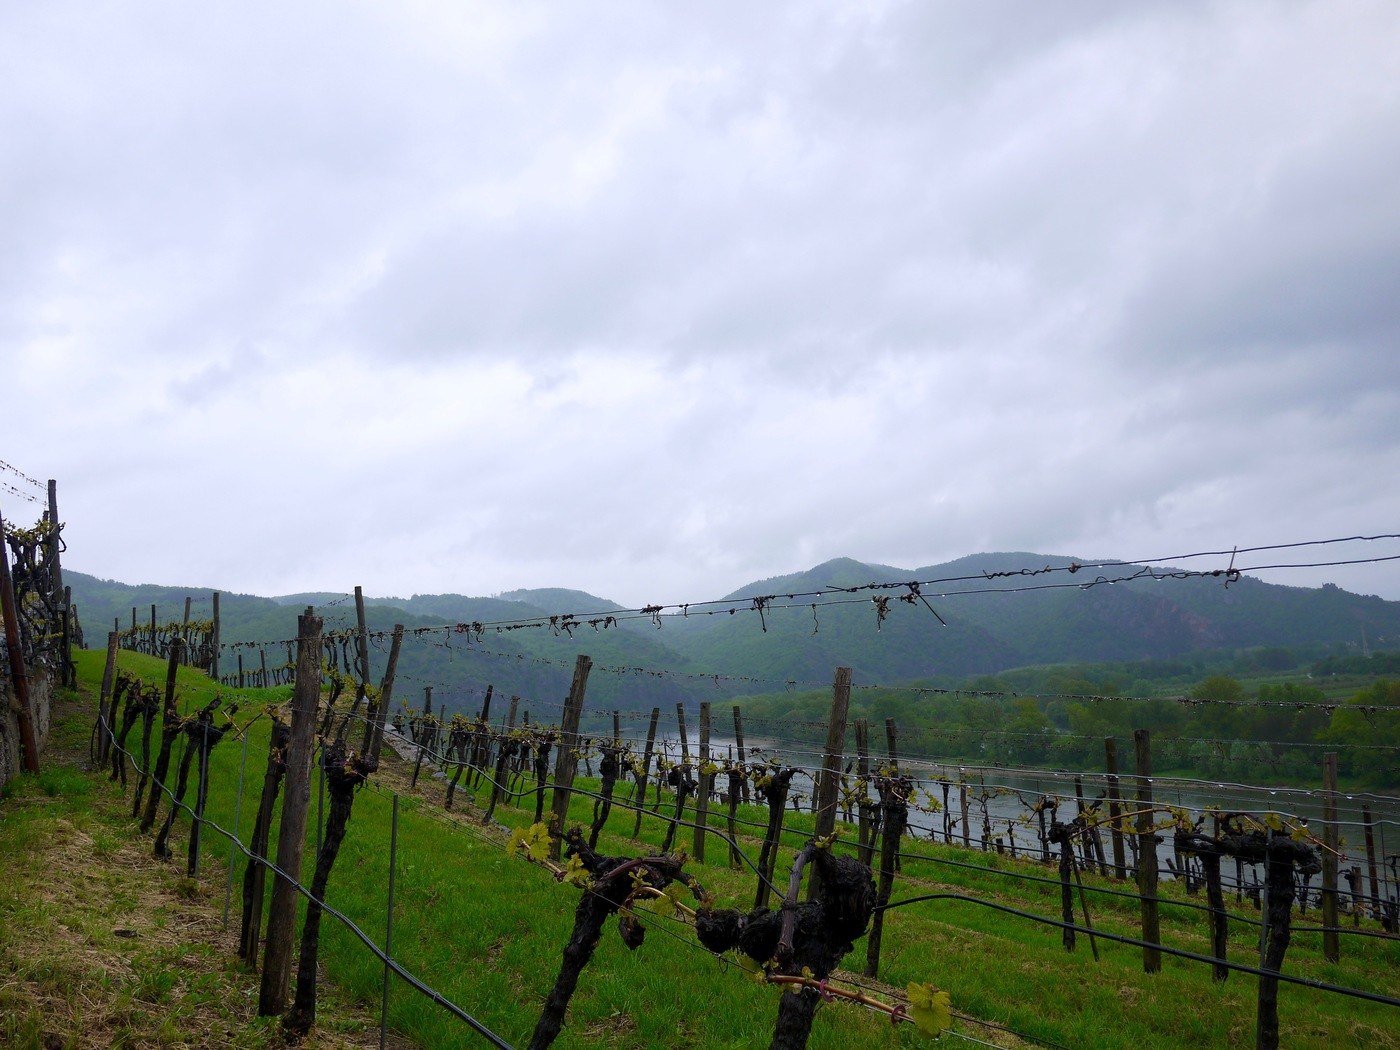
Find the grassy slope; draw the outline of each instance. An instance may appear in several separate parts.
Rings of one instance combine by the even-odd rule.
[[[881,977],[897,987],[918,979],[949,990],[956,1011],[1012,1027],[1047,1042],[1078,1047],[1224,1046],[1248,1040],[1253,1030],[1255,980],[1236,973],[1223,987],[1212,984],[1206,967],[1166,958],[1162,974],[1145,978],[1136,949],[1101,942],[1097,964],[1083,944],[1073,956],[1063,952],[1058,931],[973,905],[944,899],[889,913]],[[500,834],[482,830],[468,792],[451,816],[442,811],[443,785],[425,774],[417,797],[401,799],[394,935],[395,955],[420,977],[517,1046],[527,1042],[541,1002],[553,981],[579,891],[555,883],[549,873],[503,854]],[[560,1047],[609,1048],[661,1046],[744,1047],[767,1045],[778,995],[696,947],[688,927],[665,922],[636,953],[626,951],[610,925],[572,1003]],[[384,943],[391,786],[406,786],[406,769],[390,761],[374,778],[379,787],[361,793],[327,897],[378,943]],[[1280,994],[1284,1045],[1400,1047],[1400,1010],[1285,985]],[[950,866],[944,860],[965,860],[984,866],[999,859],[919,844],[930,859],[907,861],[895,898],[926,892],[965,892],[1044,915],[1058,915],[1058,888]],[[1286,965],[1289,972],[1393,994],[1400,942],[1347,938],[1341,965],[1323,963],[1316,935],[1298,934]],[[896,1027],[855,1007],[823,1006],[811,1040],[812,1047],[901,1046],[918,1041],[910,1025]],[[424,1046],[480,1046],[467,1027],[399,985],[390,1007],[391,1024]],[[324,960],[331,976],[367,1004],[376,1002],[383,971],[338,924],[326,922]],[[210,817],[231,828],[242,748],[231,736],[215,752]],[[725,903],[745,908],[752,902],[752,877],[723,867],[691,864],[690,869]],[[1204,952],[1207,934],[1201,914],[1168,907],[1163,922],[1167,943]],[[240,831],[248,833],[265,756],[266,719],[252,728]],[[1133,901],[1090,895],[1095,924],[1131,936],[1136,925]],[[213,833],[206,835],[204,890],[221,898],[227,874],[227,849]],[[1257,959],[1257,930],[1236,924],[1230,953],[1239,961]],[[212,693],[207,682],[192,674],[180,680],[191,707]],[[123,653],[123,664],[156,681],[164,672],[156,661]],[[607,834],[599,844],[607,852],[633,855],[648,848]],[[81,655],[80,673],[89,686],[100,672],[100,653]],[[511,826],[528,822],[533,810],[498,809],[498,817]],[[647,820],[642,837],[655,847],[665,830],[660,821]],[[999,860],[1001,868],[1046,875],[1046,868]],[[631,831],[631,815],[615,811],[610,829]],[[1015,1045],[980,1026],[963,1024],[967,1033]],[[592,803],[576,797],[572,817],[585,822]],[[181,858],[187,829],[182,821],[171,844]],[[269,696],[247,696],[240,722]],[[865,953],[863,940],[846,960],[856,970]],[[722,845],[712,840],[708,858],[723,859]],[[788,848],[779,862],[780,877],[793,854]]]
[[[237,911],[231,933],[222,927],[223,885],[207,865],[202,881],[185,879],[183,865],[162,865],[151,858],[151,837],[140,835],[129,817],[130,795],[87,769],[93,703],[61,696],[39,776],[17,777],[0,795],[0,855],[4,860],[0,889],[0,1046],[26,1050],[77,1050],[81,1048],[200,1048],[221,1046],[263,1050],[285,1046],[277,1020],[256,1018],[257,979],[236,960]],[[379,1046],[377,1015],[338,998],[328,1014],[328,1022],[301,1046],[307,1050]],[[400,1049],[410,1045],[395,1037],[389,1044]]]

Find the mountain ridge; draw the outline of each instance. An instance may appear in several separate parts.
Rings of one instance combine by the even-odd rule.
[[[616,602],[571,588],[518,589],[487,597],[445,594],[365,599],[370,631],[383,633],[399,622],[412,632],[404,654],[408,676],[468,695],[491,683],[500,691],[563,699],[577,654],[588,652],[596,668],[589,701],[642,709],[658,702],[694,702],[826,680],[836,666],[850,666],[861,683],[948,682],[1034,665],[1172,659],[1208,650],[1291,647],[1320,652],[1366,645],[1400,647],[1400,603],[1327,586],[1304,589],[1244,578],[1132,576],[1139,568],[1123,562],[1021,552],[985,552],[913,570],[837,557],[802,571],[757,580],[719,600],[693,604],[663,617],[580,624],[564,619],[627,611]],[[328,631],[354,626],[354,607],[344,593],[307,592],[270,598],[221,592],[222,641],[247,643],[294,638],[297,609],[320,597]],[[148,623],[152,603],[161,622],[181,619],[185,595],[197,595],[194,620],[210,615],[209,592],[155,585],[128,585],[67,572],[83,623],[129,625],[133,605],[138,625]],[[376,644],[371,664],[382,665],[384,645]]]

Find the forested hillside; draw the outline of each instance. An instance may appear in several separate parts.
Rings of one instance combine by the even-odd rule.
[[[1400,648],[1400,604],[1336,589],[1281,587],[1245,577],[1149,575],[1133,566],[1079,568],[1073,559],[1026,553],[981,554],[912,570],[837,559],[797,574],[757,581],[720,600],[664,609],[657,617],[626,617],[617,602],[565,589],[523,590],[489,598],[446,594],[366,599],[373,673],[381,673],[391,627],[400,622],[408,632],[399,669],[398,699],[415,706],[430,685],[438,702],[474,710],[486,686],[525,698],[546,721],[567,692],[576,654],[593,658],[590,710],[639,709],[756,694],[784,694],[825,686],[836,666],[851,666],[858,685],[955,687],[981,677],[1021,691],[1035,675],[1015,668],[1108,664],[1087,676],[1126,693],[1184,692],[1210,674],[1240,677],[1293,670],[1300,677],[1318,660],[1360,658],[1371,649]],[[232,671],[240,654],[251,666],[282,662],[301,606],[315,604],[332,632],[354,627],[354,603],[342,592],[280,596],[221,595],[221,642],[221,671]],[[124,584],[68,573],[90,645],[100,645],[112,625],[148,624],[153,603],[160,623],[181,619],[187,595],[196,621],[211,616],[211,589]],[[1041,712],[1059,728],[1100,732],[1097,709],[1071,719],[1068,710]],[[1032,719],[1019,728],[1037,732],[1046,727]]]

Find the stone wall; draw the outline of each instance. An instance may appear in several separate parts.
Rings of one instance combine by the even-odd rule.
[[[7,648],[0,640],[0,697],[0,761],[0,788],[23,769],[20,731],[11,679],[8,672],[9,667]],[[53,677],[48,668],[30,669],[29,692],[31,713],[42,769],[42,755],[49,736],[52,714]]]

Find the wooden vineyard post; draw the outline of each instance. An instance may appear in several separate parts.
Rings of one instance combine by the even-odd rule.
[[[1364,838],[1367,861],[1368,883],[1372,917],[1379,917],[1381,913],[1381,902],[1378,878],[1377,858],[1375,846],[1374,821],[1369,805],[1362,805],[1362,814],[1364,829]]]
[[[72,660],[72,641],[75,628],[77,611],[72,601],[71,586],[65,586],[61,608],[62,626],[62,665],[65,687],[73,689],[77,689],[76,666]]]
[[[279,835],[276,873],[268,909],[267,936],[258,1012],[260,1016],[280,1015],[286,1009],[296,924],[297,882],[300,877],[305,845],[317,709],[320,693],[320,659],[323,620],[308,613],[299,618],[297,675],[292,700],[291,728],[286,753],[284,798]]]
[[[59,533],[59,520],[57,508],[56,490],[57,482],[53,479],[47,479],[47,501],[48,517],[52,527],[47,540],[48,551],[47,558],[52,571],[51,576],[52,592],[54,599],[64,591],[61,572],[60,555],[62,545]]]
[[[1115,878],[1126,881],[1127,873],[1123,833],[1121,822],[1121,797],[1119,785],[1116,738],[1110,737],[1104,739],[1105,753],[1105,765],[1107,776],[1108,810]]]
[[[16,598],[9,564],[8,545],[4,539],[4,522],[0,518],[0,609],[3,613],[11,679],[16,705],[16,714],[23,751],[23,766],[26,772],[36,775],[39,771],[37,740],[34,727],[27,672],[20,637]]]
[[[741,709],[738,705],[733,705],[733,715],[738,762],[741,766],[747,764]],[[742,801],[746,805],[750,803],[750,791],[748,778],[744,777],[741,782]]]
[[[99,720],[97,762],[99,767],[105,766],[110,756],[110,750],[113,737],[116,703],[112,693],[114,681],[119,642],[119,632],[113,631],[108,633],[108,648],[99,700]]]
[[[679,739],[682,758],[681,768],[688,773],[690,762],[690,756],[684,704],[677,701],[677,714]]]
[[[219,672],[218,663],[220,647],[220,593],[216,591],[212,595],[212,618],[211,651],[209,670],[209,677],[216,682],[219,680]],[[319,687],[319,661],[317,667],[317,681]]]
[[[651,707],[651,722],[647,726],[647,744],[641,755],[641,773],[637,773],[637,820],[631,828],[631,835],[634,839],[641,834],[641,819],[647,808],[647,774],[651,767],[651,751],[657,743],[657,723],[661,717],[661,707]]]
[[[839,796],[852,677],[850,667],[837,667],[834,674],[831,705],[820,780],[815,789],[816,805],[815,838],[819,840],[834,834]],[[820,876],[816,866],[812,866],[809,877],[808,900],[821,898]]]
[[[361,585],[355,585],[354,593],[357,627],[356,631],[355,686],[356,690],[353,702],[343,724],[347,730],[354,718],[359,715],[361,705],[367,698],[369,682],[369,669],[368,640],[364,599]],[[344,737],[344,730],[340,735]]]
[[[674,767],[668,774],[676,776],[676,808],[663,841],[662,852],[666,854],[670,851],[684,812],[685,803],[690,793],[697,785],[690,777],[690,756],[684,706],[683,702],[676,703],[682,761],[678,768]],[[658,795],[661,788],[658,782]]]
[[[857,775],[860,788],[860,795],[858,815],[858,856],[862,864],[870,866],[873,859],[872,803],[869,794],[870,763],[869,758],[868,719],[858,719],[855,726],[858,758]]]
[[[701,702],[699,713],[699,784],[696,800],[695,823],[693,846],[694,857],[697,863],[705,863],[705,834],[708,820],[709,798],[713,781],[713,773],[710,768],[710,739],[711,723],[710,702]]]
[[[61,682],[65,687],[76,688],[76,670],[71,658],[71,589],[63,585],[60,556],[62,545],[56,495],[57,480],[47,479],[47,497],[48,519],[52,527],[46,540],[47,551],[46,555],[50,570],[51,596],[62,617],[61,657],[60,666]]]
[[[1145,973],[1157,973],[1161,970],[1160,933],[1157,895],[1158,883],[1157,836],[1153,829],[1153,802],[1150,731],[1138,728],[1134,733],[1137,780],[1137,824],[1139,848],[1138,882],[1141,899],[1142,939],[1149,944],[1143,948],[1143,967]]]
[[[404,634],[404,624],[395,624],[393,629],[390,650],[380,688],[380,694],[372,710],[372,716],[368,721],[366,742],[361,750],[363,754],[371,755],[377,763],[382,747],[384,725],[391,702],[397,667]],[[513,724],[514,701],[518,698],[513,698],[512,719]]]
[[[728,750],[726,772],[728,783],[726,825],[728,839],[730,866],[738,870],[742,869],[744,858],[738,844],[737,810],[743,791],[747,784],[747,780],[743,766],[735,762],[732,748]]]
[[[660,707],[653,707],[650,717],[641,769],[637,779],[637,788],[635,804],[636,808],[635,820],[632,837],[635,841],[639,836],[641,824],[644,815],[648,775],[652,757],[660,711]]]
[[[1323,758],[1323,808],[1322,893],[1323,951],[1326,961],[1337,963],[1340,958],[1337,899],[1339,837],[1337,819],[1337,752],[1325,752]]]
[[[900,840],[907,823],[908,813],[908,798],[912,788],[912,783],[898,772],[895,724],[893,718],[886,718],[889,764],[886,771],[876,778],[881,816],[881,852],[879,877],[876,898],[876,908],[869,927],[864,975],[873,978],[878,976],[885,907],[889,902],[898,861]]]
[[[560,860],[562,839],[567,821],[569,800],[573,780],[576,772],[580,742],[578,730],[588,678],[592,663],[588,656],[580,654],[577,658],[571,689],[564,708],[555,766],[551,824],[553,833],[550,854],[555,863]]]
[[[959,795],[961,830],[962,842],[965,849],[970,848],[969,809],[968,786],[965,778],[960,778],[959,787]]]
[[[1073,868],[1073,832],[1070,826],[1057,820],[1051,826],[1048,836],[1048,841],[1059,846],[1058,866],[1061,889],[1062,944],[1067,952],[1073,952],[1076,946],[1071,880]]]

